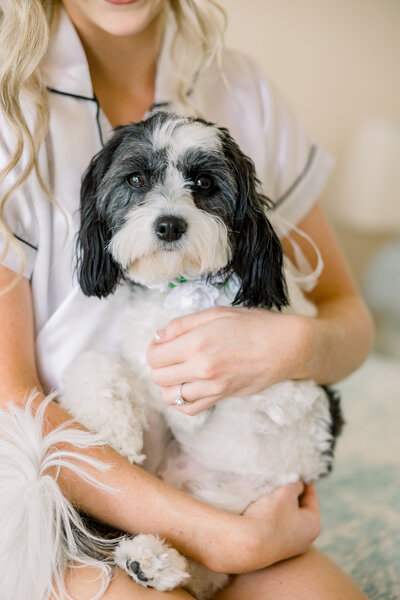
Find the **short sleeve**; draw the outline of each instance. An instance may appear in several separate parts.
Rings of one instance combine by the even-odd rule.
[[[25,264],[23,275],[29,279],[32,275],[38,248],[38,239],[37,222],[34,209],[33,197],[35,196],[35,188],[37,184],[34,175],[30,175],[25,183],[17,188],[15,192],[7,201],[3,210],[3,218],[8,228],[13,235],[24,257]],[[21,259],[13,244],[9,244],[7,251],[4,231],[0,227],[0,250],[1,264],[18,273],[21,268]],[[11,156],[14,136],[8,130],[0,115],[0,172],[7,166]],[[21,174],[24,162],[22,157],[20,163],[0,182],[0,195],[2,199],[5,194],[17,180]]]

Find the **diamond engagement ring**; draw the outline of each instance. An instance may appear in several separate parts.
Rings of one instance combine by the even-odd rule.
[[[175,405],[180,406],[181,406],[188,403],[183,397],[182,394],[182,390],[183,384],[180,384],[178,388],[177,397],[176,395],[175,401]]]

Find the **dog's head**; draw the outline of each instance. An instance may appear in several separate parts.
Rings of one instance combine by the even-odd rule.
[[[286,290],[282,266],[282,251],[280,243],[266,216],[269,201],[260,192],[253,162],[243,154],[226,129],[222,129],[198,119],[184,118],[166,113],[156,113],[145,121],[117,128],[109,142],[93,159],[84,175],[81,191],[81,227],[78,237],[78,275],[81,288],[86,295],[105,297],[114,291],[119,281],[124,278],[143,285],[151,285],[171,281],[178,277],[192,279],[202,275],[237,273],[241,284],[234,303],[249,306],[281,307],[287,303]]]

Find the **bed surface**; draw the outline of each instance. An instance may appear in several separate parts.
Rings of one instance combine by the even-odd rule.
[[[342,395],[342,403],[346,426],[338,443],[333,474],[318,484],[322,515],[323,527],[317,546],[341,566],[364,591],[371,600],[400,600],[400,360],[373,354],[357,372],[337,386]]]

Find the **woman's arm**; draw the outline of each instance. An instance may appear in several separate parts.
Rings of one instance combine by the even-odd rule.
[[[296,378],[310,378],[322,384],[334,383],[349,375],[363,363],[371,350],[373,339],[373,323],[368,311],[360,296],[345,258],[331,228],[320,207],[317,205],[300,224],[299,228],[309,235],[320,249],[324,263],[324,268],[317,285],[308,296],[318,308],[318,318],[307,321],[306,333],[310,336],[307,345],[309,350],[305,355]],[[302,248],[312,265],[316,255],[310,245],[294,233],[293,236]],[[284,245],[285,252],[291,257],[291,246],[285,240]]]
[[[310,295],[318,310],[317,318],[275,313],[262,309],[230,308],[218,307],[174,320],[160,333],[161,343],[154,342],[149,348],[148,355],[153,381],[161,387],[165,401],[173,405],[179,383],[183,383],[182,397],[194,403],[177,408],[188,414],[196,414],[227,395],[255,393],[273,384],[286,379],[312,379],[321,384],[329,384],[345,377],[362,364],[371,349],[373,334],[371,319],[359,295],[342,253],[320,208],[316,205],[299,225],[316,243],[321,252],[325,267],[316,287]],[[315,254],[309,243],[295,234],[296,240],[313,264]],[[290,257],[291,249],[286,240],[283,246]]]
[[[300,483],[281,489],[254,504],[246,516],[236,516],[211,508],[168,486],[130,463],[107,446],[85,451],[92,456],[113,466],[105,475],[95,474],[95,478],[122,492],[117,495],[90,486],[70,471],[61,472],[59,483],[73,503],[99,519],[125,531],[159,534],[184,554],[201,562],[213,570],[224,572],[242,572],[252,570],[305,551],[319,533],[319,516],[318,507],[312,487],[306,488]],[[35,365],[33,317],[29,282],[23,278],[11,291],[0,296],[0,407],[4,409],[9,401],[22,405],[33,388],[41,389]],[[46,413],[46,426],[51,429],[71,418],[58,404],[51,402]],[[0,267],[0,289],[4,289],[15,275],[4,267]],[[43,399],[43,395],[36,400],[36,406]],[[301,494],[300,506],[298,499]]]

